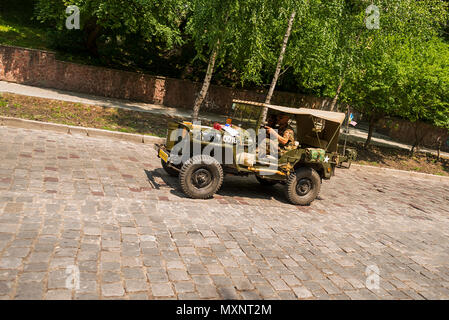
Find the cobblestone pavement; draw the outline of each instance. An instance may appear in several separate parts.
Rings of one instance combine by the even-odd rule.
[[[282,186],[262,187],[252,178],[226,177],[223,187],[213,199],[202,201],[185,198],[180,191],[177,181],[164,173],[152,147],[120,141],[66,135],[57,133],[0,127],[0,297],[4,299],[330,299],[449,299],[449,184],[381,171],[339,170],[333,180],[324,182],[320,198],[308,207],[292,206],[285,201]],[[372,287],[375,282],[367,267],[379,270],[379,290]]]

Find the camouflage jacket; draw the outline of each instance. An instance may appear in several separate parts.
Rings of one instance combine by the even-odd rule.
[[[285,127],[287,128],[279,129],[279,135],[283,137],[284,138],[288,139],[288,141],[287,143],[283,145],[279,144],[279,151],[283,152],[288,151],[289,151],[295,148],[295,142],[294,133],[293,129],[289,126]]]

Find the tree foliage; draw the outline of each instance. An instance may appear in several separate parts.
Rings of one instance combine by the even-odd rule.
[[[418,135],[418,121],[424,121],[436,126],[449,129],[449,45],[440,40],[435,38],[419,45],[410,43],[406,44],[397,60],[400,78],[398,84],[397,92],[400,107],[398,114],[416,124],[415,137],[415,141],[412,151],[420,144],[425,135]]]
[[[291,12],[306,1],[298,0],[261,0],[222,0],[218,1],[198,0],[192,0],[192,13],[187,26],[187,30],[194,41],[198,57],[209,61],[202,88],[195,102],[193,118],[197,118],[200,106],[205,98],[216,62],[218,66],[226,62],[230,63],[241,71],[241,82],[251,81],[256,83],[260,82],[260,71],[266,58],[272,54],[272,41],[285,33],[285,27],[279,28],[285,25],[285,20],[278,21],[280,17],[287,12],[289,16]],[[282,33],[278,32],[282,28]]]
[[[189,10],[188,0],[168,0],[164,1],[142,0],[129,0],[125,2],[120,0],[37,0],[35,11],[35,18],[49,27],[49,35],[55,49],[67,52],[83,52],[87,51],[89,55],[109,65],[119,64],[123,66],[131,65],[136,66],[146,65],[159,60],[160,56],[169,54],[169,51],[182,45],[184,41],[182,28]],[[80,10],[80,30],[67,30],[65,26],[67,16],[66,9],[69,5],[76,5]]]
[[[311,46],[306,44],[314,41],[315,34],[329,35],[325,47],[318,51],[303,55],[295,68],[298,73],[298,79],[304,79],[302,84],[311,88],[320,89],[323,95],[328,96],[339,95],[341,90],[341,101],[349,104],[363,113],[370,123],[370,128],[366,146],[370,141],[374,125],[379,118],[387,115],[400,115],[407,118],[410,114],[401,112],[404,102],[401,98],[402,90],[399,84],[402,79],[399,66],[397,62],[403,52],[403,46],[408,43],[425,46],[429,40],[439,36],[441,31],[441,24],[447,17],[444,2],[433,0],[416,1],[408,0],[395,0],[375,1],[379,8],[379,29],[371,29],[366,26],[367,13],[366,6],[371,2],[363,1],[341,1],[333,2],[334,9],[329,12],[334,12],[338,18],[334,20],[330,19],[325,19],[328,23],[323,27],[321,32],[303,30],[298,52],[308,50]],[[321,10],[317,20],[322,21],[327,12]],[[315,24],[309,24],[309,28]],[[306,70],[312,70],[309,74]]]
[[[81,29],[85,29],[93,20],[99,26],[105,29],[116,32],[118,34],[139,34],[148,39],[158,39],[165,42],[167,46],[172,46],[181,43],[181,31],[179,27],[188,10],[188,1],[178,0],[152,1],[153,0],[129,0],[125,2],[118,0],[38,0],[36,6],[36,17],[39,21],[50,23],[59,30],[64,30],[67,16],[65,9],[70,5],[75,5],[79,7],[81,18]]]

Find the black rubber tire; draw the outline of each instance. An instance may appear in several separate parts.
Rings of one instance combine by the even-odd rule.
[[[306,206],[313,202],[317,197],[320,191],[321,185],[321,178],[317,171],[312,168],[303,167],[297,169],[295,173],[290,174],[285,187],[286,195],[289,201],[294,204]],[[303,188],[304,193],[303,195],[299,194],[297,188],[299,182],[305,186],[305,190],[309,190],[306,192]]]
[[[170,176],[174,177],[178,177],[179,175],[179,171],[172,168],[168,166],[168,165],[165,161],[161,159],[161,164],[163,168]]]
[[[185,162],[181,169],[179,176],[180,185],[184,193],[188,196],[195,199],[207,199],[212,197],[220,188],[223,182],[223,171],[222,167],[218,161],[212,157],[205,155],[199,155],[191,158]],[[205,186],[201,186],[201,182],[205,182]],[[208,183],[209,179],[211,183]]]
[[[259,183],[264,186],[273,186],[277,184],[278,182],[278,181],[266,179],[260,177],[260,176],[257,175],[255,176]]]

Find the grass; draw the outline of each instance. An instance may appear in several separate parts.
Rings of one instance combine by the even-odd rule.
[[[1,15],[0,18],[0,44],[30,48],[39,49],[48,49],[47,44],[47,40],[45,34],[45,30],[35,27],[25,26],[19,23],[10,22],[5,20]]]
[[[0,44],[38,49],[48,49],[48,41],[46,37],[46,31],[38,21],[32,19],[33,14],[34,0],[23,0],[19,1],[15,0],[2,0],[0,7]]]
[[[437,160],[436,156],[429,154],[417,152],[411,157],[408,150],[399,149],[375,146],[371,145],[368,149],[364,149],[362,143],[348,143],[349,146],[357,150],[358,154],[357,160],[354,162],[363,165],[391,168],[402,170],[433,174],[443,176],[449,176],[449,159],[443,159]]]
[[[143,134],[163,137],[166,133],[167,125],[169,121],[181,120],[180,118],[122,109],[111,108],[60,101],[12,94],[4,93],[0,95],[0,115],[10,117],[69,125],[96,128],[114,131]]]

